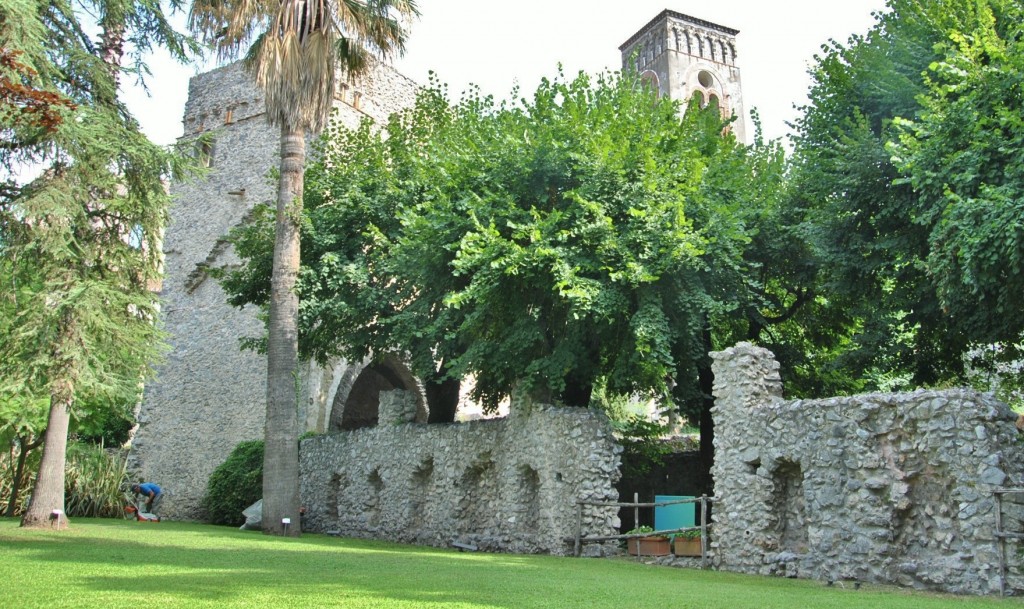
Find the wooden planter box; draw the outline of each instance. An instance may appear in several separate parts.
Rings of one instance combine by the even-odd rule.
[[[629,554],[635,556],[639,555],[644,556],[664,556],[670,554],[670,544],[667,537],[656,536],[652,537],[633,538],[628,540],[627,545]]]
[[[673,553],[677,556],[701,557],[701,538],[688,538],[676,537],[674,541]]]

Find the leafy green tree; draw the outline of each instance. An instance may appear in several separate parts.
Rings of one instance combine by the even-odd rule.
[[[1024,318],[1019,313],[1024,297],[1024,99],[1020,93],[1024,76],[1024,8],[1017,2],[977,3],[978,24],[970,29],[954,31],[935,49],[942,57],[931,64],[923,80],[924,91],[918,95],[919,113],[896,121],[896,140],[890,148],[903,179],[915,192],[910,220],[928,234],[928,250],[922,261],[949,325],[977,344],[1001,343],[1007,347],[1001,353],[1004,357],[1019,358],[1017,346],[1024,331]]]
[[[472,93],[453,105],[440,84],[422,91],[414,108],[397,115],[380,131],[365,123],[358,131],[332,127],[307,175],[299,341],[307,354],[323,359],[397,353],[408,357],[416,373],[433,385],[474,376],[474,396],[491,407],[518,388],[574,406],[588,406],[596,383],[612,394],[636,394],[705,407],[697,370],[706,366],[714,318],[738,311],[751,297],[745,277],[748,228],[763,189],[779,189],[778,155],[766,155],[763,173],[730,133],[718,112],[691,107],[681,118],[679,104],[656,97],[629,77],[580,75],[572,80],[544,80],[531,97],[503,103]],[[224,281],[234,304],[267,303],[266,280],[271,267],[268,212],[234,235],[235,248],[247,263]]]
[[[9,177],[0,199],[0,307],[12,316],[0,325],[0,347],[6,356],[0,362],[0,394],[48,397],[49,405],[42,457],[30,507],[23,516],[22,526],[46,525],[52,511],[65,509],[65,461],[70,417],[90,402],[133,402],[160,346],[155,295],[149,285],[160,277],[160,237],[169,200],[162,180],[181,167],[180,158],[148,141],[116,96],[126,36],[142,51],[157,43],[183,58],[189,43],[169,26],[160,7],[154,3],[99,2],[86,5],[98,16],[101,32],[99,44],[89,37],[74,6],[58,1],[11,0],[0,7],[0,49],[15,50],[24,69],[4,71],[13,83],[69,101],[46,106],[54,119],[43,125],[29,119],[5,124],[12,142],[0,159],[9,173],[17,162],[34,161],[42,166],[42,175],[25,183]],[[27,107],[7,97],[3,113]]]
[[[343,0],[311,2],[304,0],[275,0],[247,1],[195,0],[189,21],[193,30],[216,47],[223,58],[234,58],[252,42],[246,62],[264,96],[268,121],[282,130],[274,251],[270,287],[267,353],[268,358],[264,482],[264,532],[277,535],[300,535],[300,528],[283,526],[283,517],[299,523],[297,391],[299,299],[295,287],[300,261],[300,218],[303,199],[306,132],[318,133],[326,123],[334,100],[336,71],[342,69],[350,78],[366,71],[371,54],[386,56],[403,52],[406,35],[401,20],[418,14],[414,0]]]
[[[981,29],[992,14],[988,7],[1007,3],[958,0],[892,0],[868,35],[853,38],[845,45],[834,41],[825,46],[812,69],[811,101],[796,124],[791,210],[803,220],[802,229],[812,245],[820,274],[814,283],[831,309],[846,312],[849,341],[833,361],[836,366],[871,376],[874,387],[887,388],[934,383],[963,376],[963,355],[974,338],[952,318],[937,285],[932,252],[937,245],[932,228],[922,221],[921,190],[905,178],[905,168],[893,163],[890,144],[905,133],[900,121],[916,119],[923,110],[920,100],[929,87],[923,75],[933,63],[942,61],[952,35]]]

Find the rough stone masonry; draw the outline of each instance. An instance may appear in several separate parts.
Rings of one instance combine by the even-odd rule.
[[[616,501],[621,449],[612,436],[610,425],[601,412],[539,405],[515,398],[508,418],[442,425],[416,424],[415,399],[403,390],[382,393],[380,425],[375,427],[305,439],[300,447],[301,497],[306,510],[304,529],[323,533],[333,531],[345,536],[385,539],[444,547],[454,542],[484,550],[523,553],[571,554],[578,525],[586,536],[614,536],[620,524],[616,508],[591,506],[577,512],[577,501],[608,503]],[[591,544],[584,547],[590,556],[614,551],[614,546]]]
[[[720,501],[713,510],[713,548],[717,566],[725,570],[833,581],[854,580],[970,594],[998,594],[1000,585],[994,490],[1007,486],[1020,486],[1024,471],[1024,453],[1014,422],[1016,415],[995,398],[969,390],[927,391],[899,394],[875,394],[817,400],[783,400],[777,362],[769,351],[743,343],[714,355],[715,489]],[[1024,590],[1020,572],[1020,554],[1010,547],[1009,589]],[[1007,528],[1022,533],[1019,504],[1009,504],[1003,517]]]
[[[257,203],[274,203],[276,192],[269,173],[279,162],[280,131],[267,125],[261,92],[237,62],[191,78],[185,110],[183,144],[192,143],[210,166],[205,177],[170,185],[175,201],[164,240],[165,276],[161,293],[163,324],[169,335],[170,350],[155,379],[146,385],[130,466],[137,476],[158,482],[166,491],[162,515],[172,519],[201,518],[200,504],[210,474],[240,441],[262,438],[265,413],[266,358],[239,348],[239,338],[262,335],[264,329],[254,307],[232,308],[218,282],[209,278],[208,269],[237,265],[238,260],[225,238],[230,229],[245,222]],[[308,362],[301,372],[300,424],[308,431],[324,432],[341,425],[352,390],[371,383],[357,383],[385,364],[337,362],[322,368]],[[381,63],[356,82],[343,79],[336,92],[335,118],[351,128],[366,116],[378,122],[413,102],[418,85]],[[402,379],[401,388],[415,387],[407,370],[395,370],[390,379]]]

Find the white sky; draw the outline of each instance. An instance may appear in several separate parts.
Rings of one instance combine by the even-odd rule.
[[[470,0],[417,0],[422,16],[413,25],[406,56],[394,62],[398,70],[412,79],[425,84],[429,70],[434,70],[456,96],[471,82],[499,98],[505,98],[517,82],[525,94],[533,91],[542,76],[553,76],[560,61],[567,75],[622,67],[618,47],[665,8],[738,30],[737,51],[747,111],[758,108],[767,138],[778,138],[787,135],[786,123],[798,117],[793,106],[805,103],[809,81],[806,70],[821,45],[830,39],[846,41],[852,33],[865,33],[873,23],[872,11],[884,10],[885,0],[731,0],[727,2],[684,0],[523,0],[509,4]],[[201,70],[154,58],[151,67],[154,75],[148,82],[152,96],[148,98],[137,90],[126,93],[126,99],[148,134],[159,143],[172,143],[182,132],[181,119],[190,76]]]

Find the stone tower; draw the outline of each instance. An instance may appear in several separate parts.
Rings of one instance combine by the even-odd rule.
[[[165,277],[161,291],[163,327],[169,334],[170,352],[145,390],[132,452],[132,471],[166,489],[162,515],[176,520],[201,517],[199,506],[210,474],[240,441],[262,439],[265,414],[266,358],[239,348],[239,338],[260,335],[264,329],[254,307],[239,309],[229,306],[218,282],[207,275],[211,268],[229,267],[239,262],[225,238],[230,229],[247,221],[256,203],[274,203],[277,190],[268,173],[279,164],[279,130],[268,125],[260,92],[238,63],[192,77],[183,119],[182,143],[192,142],[209,170],[205,177],[171,184],[175,200],[164,241]],[[357,427],[376,422],[379,391],[403,388],[417,393],[417,383],[399,361],[351,364],[340,360],[323,369],[311,364],[302,371],[299,422],[306,430],[320,432]],[[412,103],[419,86],[386,65],[378,65],[356,82],[340,79],[335,96],[335,118],[353,128],[364,116],[383,123],[390,114]]]
[[[735,115],[737,119],[731,128],[740,142],[746,142],[745,117],[739,68],[736,64],[736,30],[670,10],[664,10],[619,47],[624,68],[630,67],[659,90],[660,94],[685,102],[697,95],[702,105],[716,103],[725,116]]]

